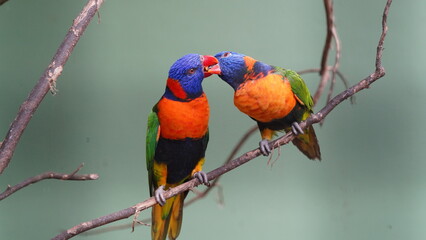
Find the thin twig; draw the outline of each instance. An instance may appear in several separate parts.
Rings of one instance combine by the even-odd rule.
[[[0,175],[8,165],[12,157],[20,138],[36,110],[50,89],[53,93],[56,91],[56,83],[57,79],[61,74],[64,66],[78,41],[82,35],[89,23],[100,7],[104,0],[89,0],[81,12],[76,18],[57,51],[51,62],[32,90],[27,98],[20,107],[19,111],[15,119],[12,123],[0,149]]]
[[[335,40],[336,53],[335,56],[335,62],[332,69],[332,75],[331,79],[332,79],[327,97],[327,102],[330,101],[334,88],[334,87],[336,80],[336,73],[338,69],[340,64],[341,46],[340,40],[337,34],[337,31],[333,21],[332,33]]]
[[[385,75],[385,70],[381,63],[384,42],[388,28],[387,25],[387,17],[392,0],[388,0],[383,15],[382,26],[382,33],[377,47],[376,62],[376,68],[375,72],[371,74],[353,86],[339,94],[329,101],[327,105],[317,113],[312,115],[305,121],[299,124],[304,129],[311,125],[319,122],[323,119],[339,104],[356,93],[370,86],[371,84]],[[81,233],[94,228],[119,220],[127,218],[138,212],[140,212],[149,208],[156,204],[156,200],[152,197],[131,207],[85,222],[79,224],[61,233],[52,239],[56,240],[63,239],[68,239]],[[209,180],[213,180],[222,175],[261,155],[259,148],[244,154],[238,158],[233,160],[226,164],[212,171],[207,174]],[[167,191],[166,191],[164,195],[166,199],[193,188],[201,183],[197,179],[193,179],[189,181]],[[290,131],[289,133],[278,139],[271,144],[273,148],[289,143],[294,137],[294,136]]]
[[[349,83],[345,76],[344,75],[339,69],[336,69],[335,74],[340,78],[344,85],[346,91],[349,87]],[[312,69],[307,69],[298,71],[297,70],[298,74],[302,75],[308,73],[316,73],[320,72],[321,69],[319,68],[310,68]],[[350,97],[350,100],[351,104],[355,103],[355,97],[354,95]],[[332,66],[327,66],[327,71],[332,71],[334,67]]]
[[[301,75],[309,73],[317,73],[321,71],[321,69],[319,68],[312,68],[310,69],[306,69],[298,71],[296,72]],[[341,79],[344,84],[346,89],[349,88],[348,82],[346,78],[343,74],[338,68],[336,71],[336,75]],[[327,66],[327,71],[331,71],[333,70],[333,66]]]
[[[25,187],[31,184],[33,184],[46,179],[70,180],[84,181],[87,180],[95,180],[99,178],[98,174],[85,174],[79,175],[75,174],[83,167],[82,163],[78,168],[71,173],[67,174],[62,173],[58,173],[49,171],[27,179],[20,183],[14,186],[8,186],[6,190],[4,192],[0,193],[0,201],[8,197],[12,194]]]
[[[324,75],[325,72],[327,67],[327,60],[329,51],[331,47],[332,40],[333,14],[333,7],[332,0],[323,0],[324,6],[325,7],[326,19],[327,25],[326,23],[327,29],[326,40],[324,45],[322,57],[321,61],[321,65],[320,76]]]
[[[335,62],[332,68],[332,72],[331,81],[328,93],[326,102],[328,103],[330,100],[334,91],[334,87],[336,82],[336,73],[338,70],[340,62],[341,48],[340,40],[337,34],[336,25],[335,27],[334,20],[334,15],[333,17],[332,36],[333,36],[335,44],[336,50],[335,58]],[[321,127],[324,122],[323,121],[320,123]],[[352,97],[351,99],[351,103],[353,103]]]
[[[334,18],[333,8],[333,4],[332,0],[323,0],[324,5],[326,14],[327,29],[326,40],[324,45],[323,52],[321,60],[320,75],[321,77],[317,90],[314,95],[313,98],[314,103],[316,104],[321,96],[327,83],[329,79],[329,71],[327,71],[327,62],[329,51],[330,51],[333,38]]]

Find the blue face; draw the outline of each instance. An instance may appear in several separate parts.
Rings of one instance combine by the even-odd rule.
[[[246,74],[247,70],[244,58],[246,56],[235,52],[225,51],[216,54],[215,57],[218,59],[221,70],[219,77],[230,85],[236,90],[241,83],[244,82],[244,75]]]
[[[195,54],[188,54],[177,60],[171,67],[169,71],[169,78],[171,78],[178,81],[185,92],[189,98],[195,98],[201,95],[203,91],[201,83],[204,78],[203,61],[202,56]]]

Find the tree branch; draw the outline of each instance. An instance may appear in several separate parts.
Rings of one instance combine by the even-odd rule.
[[[98,174],[85,174],[79,175],[75,174],[83,167],[82,163],[78,168],[71,173],[69,174],[58,173],[49,171],[27,179],[20,183],[14,186],[8,186],[4,192],[0,193],[0,201],[8,197],[12,194],[21,189],[31,184],[33,184],[46,179],[70,180],[76,180],[80,181],[89,180],[95,180],[99,178]]]
[[[331,47],[331,44],[333,35],[332,31],[333,25],[333,7],[332,0],[323,0],[326,16],[326,23],[327,29],[325,45],[324,45],[322,57],[321,61],[321,65],[320,76],[324,75],[325,71],[326,71],[327,65],[328,54]]]
[[[333,37],[337,40],[337,33],[334,22],[333,4],[332,0],[323,0],[324,5],[326,14],[327,29],[326,40],[324,45],[322,57],[321,62],[320,73],[321,79],[318,87],[313,97],[314,103],[316,104],[323,92],[329,78],[329,71],[327,71],[327,61],[329,52],[331,48]],[[337,56],[340,52],[336,52]],[[338,59],[338,56],[335,57]]]
[[[0,5],[1,5],[8,1],[9,0],[0,0]]]
[[[56,80],[61,74],[64,66],[78,41],[87,27],[89,23],[100,7],[104,0],[89,0],[81,12],[75,19],[72,25],[48,67],[40,78],[38,82],[34,87],[27,98],[20,107],[19,111],[15,119],[11,125],[7,134],[0,148],[0,175],[8,165],[12,157],[16,147],[22,134],[39,105],[49,90],[51,90],[54,94],[56,90]]]
[[[345,89],[348,89],[349,87],[349,83],[346,78],[340,71],[339,69],[335,69],[335,66],[327,66],[327,71],[332,71],[340,78],[343,83],[345,87]],[[317,73],[321,71],[321,69],[319,68],[311,68],[313,69],[308,69],[297,71],[298,74],[302,75],[308,73]],[[355,101],[355,96],[351,96],[350,99],[351,103],[354,103]],[[327,101],[328,102],[330,99],[327,100]],[[333,70],[334,69],[336,70]]]
[[[335,56],[335,62],[332,69],[332,75],[331,79],[332,79],[327,97],[327,102],[329,102],[331,98],[333,92],[336,79],[336,73],[339,67],[340,62],[341,48],[340,40],[337,34],[337,30],[335,25],[334,22],[334,15],[333,17],[333,22],[332,31],[332,35],[335,40],[336,53]]]
[[[387,17],[392,0],[388,0],[384,10],[382,22],[382,33],[377,47],[376,60],[376,67],[375,72],[371,74],[353,86],[339,94],[328,102],[326,106],[317,113],[312,115],[305,121],[299,124],[304,129],[310,125],[317,123],[324,119],[334,108],[342,102],[356,93],[370,86],[371,84],[385,75],[385,70],[381,64],[381,60],[383,52],[383,45],[388,30],[387,23]],[[150,208],[156,203],[155,199],[152,197],[131,207],[85,222],[79,224],[61,233],[52,239],[54,240],[67,239],[86,231],[112,222],[130,217],[134,214]],[[209,181],[210,181],[240,166],[261,155],[259,148],[246,153],[224,165],[212,171],[207,174]],[[193,188],[201,183],[197,179],[193,179],[167,191],[164,194],[165,198],[169,198],[183,192]],[[289,133],[271,143],[273,148],[289,143],[294,137],[294,136],[290,131]]]

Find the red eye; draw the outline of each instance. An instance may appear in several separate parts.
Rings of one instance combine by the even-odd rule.
[[[221,56],[224,57],[228,57],[232,55],[231,52],[226,52]]]
[[[196,71],[196,69],[194,68],[192,68],[188,70],[187,73],[187,74],[191,75],[195,73]]]

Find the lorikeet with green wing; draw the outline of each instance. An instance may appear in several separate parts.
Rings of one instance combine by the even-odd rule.
[[[148,124],[146,140],[146,159],[149,178],[150,194],[159,202],[152,209],[152,228],[151,232],[153,240],[164,240],[168,234],[169,239],[176,239],[179,235],[182,222],[182,211],[184,199],[188,192],[184,192],[166,200],[163,195],[166,190],[176,186],[194,177],[198,178],[203,184],[209,184],[207,176],[202,170],[206,150],[209,138],[208,126],[209,116],[209,105],[201,84],[203,79],[213,74],[219,74],[220,70],[217,59],[212,56],[193,54],[188,54],[176,61],[170,69],[165,92],[153,109],[148,118]]]
[[[227,51],[216,54],[221,70],[219,77],[230,85],[234,90],[234,104],[240,111],[246,114],[256,121],[260,130],[262,139],[259,144],[262,154],[268,156],[271,152],[269,142],[277,131],[283,130],[286,132],[291,131],[298,136],[292,142],[303,153],[310,159],[321,159],[320,147],[313,127],[309,126],[304,132],[297,123],[308,118],[313,110],[313,101],[308,88],[301,77],[296,72],[278,67],[273,66],[263,63],[245,55],[234,52]]]

